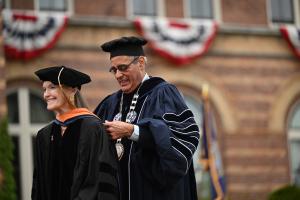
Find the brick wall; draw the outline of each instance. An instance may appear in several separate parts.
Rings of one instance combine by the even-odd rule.
[[[80,15],[101,16],[111,16],[109,17],[120,16],[125,17],[126,15],[126,9],[127,9],[125,5],[127,1],[125,0],[109,0],[111,1],[103,0],[83,0],[85,1],[79,0],[74,0],[74,11],[75,15]]]
[[[265,200],[270,191],[283,185],[289,183],[289,172],[287,168],[288,156],[286,142],[286,136],[283,134],[274,134],[263,131],[250,134],[239,133],[235,134],[227,134],[223,142],[225,151],[223,152],[226,169],[225,171],[229,194],[229,199],[244,200]]]
[[[234,0],[221,0],[222,12],[222,19],[224,23],[236,24],[251,25],[266,25],[268,21],[267,18],[267,1],[265,0],[242,0],[238,1]]]
[[[165,5],[165,11],[166,13],[164,14],[168,17],[182,18],[184,15],[183,0],[166,0],[164,1]]]
[[[247,0],[238,1],[232,0],[220,0],[221,6],[222,22],[229,24],[254,25],[258,25],[262,26],[267,25],[268,21],[267,16],[267,0],[255,0],[257,1]],[[103,0],[73,0],[74,10],[74,16],[95,16],[124,17],[126,18],[127,14],[128,8],[130,1],[124,0],[113,0],[109,1]],[[164,2],[165,8],[164,12],[166,17],[183,17],[184,13],[183,0],[165,0]],[[11,0],[11,5],[12,9],[27,9],[31,10],[34,9],[34,0]]]
[[[11,8],[14,9],[18,9],[33,10],[34,8],[34,0],[11,0]]]

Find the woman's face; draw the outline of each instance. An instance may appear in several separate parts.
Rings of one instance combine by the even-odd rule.
[[[46,101],[48,110],[53,111],[60,114],[64,113],[72,109],[71,105],[69,103],[66,98],[61,89],[58,85],[56,85],[49,81],[44,81],[43,84],[43,96],[45,101]],[[74,96],[73,88],[69,87],[64,87],[63,89],[68,99],[72,95]]]

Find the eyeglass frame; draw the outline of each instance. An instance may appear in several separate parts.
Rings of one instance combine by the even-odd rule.
[[[111,66],[109,70],[109,72],[115,75],[117,72],[117,70],[121,72],[123,72],[127,71],[130,66],[131,65],[138,60],[140,56],[136,56],[129,64],[122,64],[115,66]]]

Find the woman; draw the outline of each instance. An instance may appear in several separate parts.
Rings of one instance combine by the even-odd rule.
[[[56,119],[37,132],[36,140],[35,159],[32,192],[32,199],[37,200],[71,200],[80,199],[84,200],[119,199],[118,189],[117,168],[117,160],[114,145],[105,132],[101,120],[88,110],[80,105],[80,93],[81,85],[85,84],[91,81],[88,75],[64,66],[58,66],[41,69],[35,72],[35,73],[43,83],[43,95],[47,105],[47,109],[56,113]]]

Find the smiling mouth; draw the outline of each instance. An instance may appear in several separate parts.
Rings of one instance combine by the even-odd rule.
[[[128,84],[128,81],[126,80],[121,80],[123,81],[119,81],[120,86],[124,86]]]
[[[49,99],[45,101],[48,103],[50,103],[55,101],[55,99]]]

